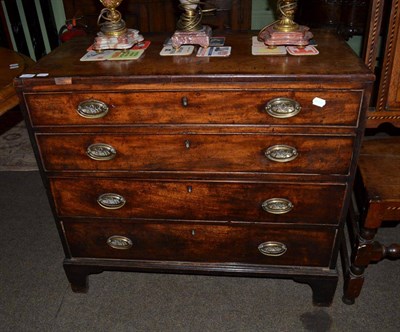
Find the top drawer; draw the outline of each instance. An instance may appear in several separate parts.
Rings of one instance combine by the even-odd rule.
[[[33,126],[58,125],[81,125],[88,126],[92,125],[147,124],[238,124],[261,125],[292,125],[357,126],[362,95],[362,91],[325,90],[292,91],[280,90],[269,91],[261,90],[228,90],[224,91],[135,91],[110,93],[106,92],[24,94],[28,106]],[[325,100],[325,106],[321,107],[312,104],[315,97]]]

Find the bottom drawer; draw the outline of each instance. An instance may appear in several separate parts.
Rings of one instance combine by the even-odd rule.
[[[330,227],[298,227],[283,225],[231,224],[181,223],[134,223],[127,221],[68,221],[63,226],[72,257],[81,257],[144,260],[207,262],[224,262],[258,264],[310,266],[328,267],[336,234],[336,228]]]

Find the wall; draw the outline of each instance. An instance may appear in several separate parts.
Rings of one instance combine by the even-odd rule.
[[[65,23],[66,18],[65,17],[64,9],[62,0],[51,0],[51,2],[53,9],[54,14],[57,28],[59,30]]]
[[[276,19],[275,17],[276,1],[264,0],[252,0],[252,29],[257,30],[261,29],[262,27],[275,21]]]

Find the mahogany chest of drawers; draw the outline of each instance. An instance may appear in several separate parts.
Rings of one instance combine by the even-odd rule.
[[[152,44],[138,61],[79,62],[91,40],[75,39],[63,45],[37,63],[29,73],[48,73],[48,77],[18,78],[15,82],[26,118],[31,138],[65,252],[64,269],[74,291],[86,291],[88,275],[106,270],[253,276],[288,278],[311,285],[315,305],[329,305],[333,299],[338,279],[336,261],[362,136],[373,76],[347,45],[331,33],[317,33],[320,54],[316,56],[251,56],[251,39],[255,32],[227,34],[225,43],[232,46],[232,55],[226,58],[164,57],[159,55],[166,35],[147,35]]]

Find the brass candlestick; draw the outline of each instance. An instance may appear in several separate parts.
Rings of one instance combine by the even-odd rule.
[[[121,4],[123,0],[100,0],[104,7],[101,11],[97,22],[100,27],[100,33],[99,31],[92,48],[97,51],[101,51],[110,49],[121,50],[129,49],[139,42],[143,41],[143,36],[139,34],[139,31],[134,29],[127,29],[121,14],[116,8]]]
[[[280,1],[278,1],[278,10],[280,14],[280,19],[276,25],[273,27],[278,31],[285,32],[289,32],[296,31],[300,28],[298,24],[294,22],[294,17],[297,7],[297,1],[283,0]]]
[[[313,36],[308,27],[294,23],[294,18],[297,8],[297,0],[278,0],[277,5],[277,9],[280,19],[272,24],[265,27],[259,32],[258,39],[271,47],[283,45],[295,45],[299,47],[303,47],[309,44],[309,41]]]
[[[174,48],[178,48],[182,45],[187,44],[197,44],[203,47],[209,47],[209,39],[212,34],[212,29],[208,26],[203,26],[201,23],[203,13],[215,10],[214,8],[205,10],[201,9],[202,2],[198,0],[180,0],[179,8],[183,11],[177,24],[177,30],[171,38],[172,44]]]
[[[120,36],[126,33],[126,25],[124,21],[120,12],[116,8],[121,4],[123,0],[100,0],[104,7],[100,13],[98,19],[98,23],[100,27],[101,32],[108,36]],[[100,21],[103,20],[103,22]]]
[[[183,11],[177,23],[177,29],[180,31],[198,31],[202,29],[201,21],[202,19],[203,13],[200,7],[199,8],[200,1],[194,0],[180,0],[179,8]]]

